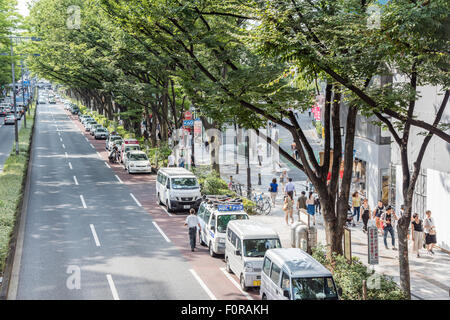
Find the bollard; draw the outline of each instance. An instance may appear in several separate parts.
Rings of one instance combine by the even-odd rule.
[[[295,222],[295,223],[291,225],[290,230],[291,238],[290,236],[291,241],[291,245],[294,249],[295,246],[296,240],[296,235],[295,230],[298,226],[304,224],[301,222]]]
[[[236,163],[236,174],[239,174],[239,163]]]
[[[312,254],[312,249],[316,247],[317,245],[317,231],[316,227],[312,226],[308,228],[308,251],[306,251],[310,254]]]
[[[364,279],[362,282],[362,288],[363,298],[361,299],[366,300],[367,300],[367,281]]]
[[[262,184],[261,179],[261,173],[258,173],[258,185],[261,185]]]
[[[303,251],[307,252],[308,242],[308,227],[305,225],[299,225],[295,230],[295,236],[296,234],[295,241],[295,247],[298,248],[302,249]]]

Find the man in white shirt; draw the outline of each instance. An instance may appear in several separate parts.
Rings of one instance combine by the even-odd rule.
[[[263,158],[263,147],[262,143],[258,143],[257,148],[257,154],[259,166],[262,166]]]
[[[168,157],[168,167],[175,167],[175,157],[172,152]]]
[[[201,229],[200,224],[198,218],[195,213],[195,209],[191,208],[189,216],[187,217],[184,225],[186,226],[187,224],[188,228],[189,237],[190,241],[191,251],[195,251],[194,250],[196,246],[196,230],[198,225],[198,227],[199,232]]]

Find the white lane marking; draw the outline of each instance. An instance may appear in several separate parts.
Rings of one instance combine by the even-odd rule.
[[[166,212],[167,215],[172,216],[167,210],[166,208],[160,205],[160,208],[165,212]]]
[[[93,235],[96,246],[99,247],[101,246],[96,232],[95,228],[93,224],[90,224],[90,228]]]
[[[94,149],[96,148],[90,143],[90,146]]]
[[[132,197],[139,207],[142,207],[141,203],[138,201],[132,193],[130,193],[131,198]]]
[[[62,147],[65,149],[66,148],[64,144],[62,144]]]
[[[71,162],[69,162],[69,166],[72,171],[73,169]]]
[[[88,137],[84,137],[87,142],[88,142],[90,141],[86,138]]]
[[[87,208],[83,195],[80,195],[80,197],[82,204],[85,209]]]
[[[76,176],[73,176],[75,184],[78,185],[80,184],[78,182]]]
[[[123,184],[123,182],[116,174],[115,176],[119,182],[119,183]]]
[[[58,135],[61,136],[60,132],[58,132]]]
[[[68,155],[66,151],[65,153],[65,157],[68,158]]]
[[[238,288],[241,293],[249,300],[254,300],[248,293],[242,290],[240,286],[236,281],[225,269],[226,268],[220,268],[220,269],[225,275],[233,284],[234,286]]]
[[[189,269],[189,270],[197,281],[198,281],[201,286],[212,300],[217,300],[217,299],[214,295],[209,289],[203,281],[197,274],[193,269]]]
[[[60,142],[62,142],[62,138],[58,138],[60,139]]]
[[[105,162],[105,165],[109,168],[111,168],[109,164]]]
[[[165,234],[159,226],[158,226],[156,222],[152,222],[157,229],[164,238],[166,241],[170,243],[171,241]]]
[[[102,158],[100,153],[98,151],[97,153],[98,157],[101,159]]]
[[[120,300],[119,297],[119,296],[114,283],[111,275],[109,274],[106,275],[112,294],[115,301],[116,300]]]

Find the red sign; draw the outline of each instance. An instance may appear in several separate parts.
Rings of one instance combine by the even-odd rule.
[[[192,120],[192,113],[188,111],[187,110],[184,114],[184,119],[187,120]]]

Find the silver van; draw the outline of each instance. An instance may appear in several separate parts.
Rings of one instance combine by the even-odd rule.
[[[334,280],[330,271],[308,254],[299,248],[283,248],[267,250],[264,258],[263,267],[261,274],[260,296],[262,300],[339,300],[339,295]]]
[[[251,220],[233,220],[228,223],[225,247],[225,254],[226,270],[230,273],[234,273],[239,279],[242,290],[247,291],[249,287],[259,287],[261,283],[261,272],[265,254],[268,249],[281,248],[281,243],[278,234],[271,228],[261,224],[256,223]]]

